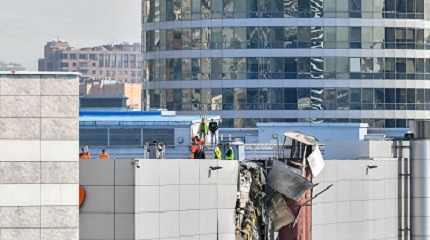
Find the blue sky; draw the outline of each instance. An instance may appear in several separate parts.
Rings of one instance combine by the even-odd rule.
[[[21,63],[30,70],[37,70],[37,59],[43,56],[43,46],[48,41],[58,39],[70,42],[73,46],[80,47],[90,46],[108,43],[126,42],[140,42],[140,0],[1,0],[0,15],[0,61],[15,62]]]

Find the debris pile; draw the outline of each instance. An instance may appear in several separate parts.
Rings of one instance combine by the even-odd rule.
[[[312,182],[312,178],[320,173],[325,165],[317,142],[315,138],[298,133],[286,133],[285,138],[290,140],[291,145],[284,142],[284,150],[288,150],[288,154],[282,153],[282,156],[289,156],[272,160],[248,161],[241,162],[239,177],[240,191],[236,209],[236,240],[309,240],[311,235],[311,214],[312,190],[315,185]]]
[[[265,215],[266,209],[266,204],[264,203],[266,195],[265,191],[266,179],[265,169],[257,164],[255,163],[243,163],[240,167],[240,197],[238,200],[236,212],[236,228],[237,230],[236,239],[255,240],[266,239],[263,234],[266,232],[267,220]]]

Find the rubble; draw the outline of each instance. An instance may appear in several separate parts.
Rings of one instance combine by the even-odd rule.
[[[285,158],[278,157],[278,159],[246,161],[240,161],[239,186],[240,191],[236,206],[236,239],[241,240],[310,240],[312,200],[323,192],[312,197],[312,188],[317,185],[312,183],[312,177],[318,175],[324,167],[324,161],[316,139],[299,133],[285,133],[285,138],[291,139],[291,145],[287,145],[285,139],[283,149],[289,151],[287,155],[284,151],[280,156],[289,156]]]

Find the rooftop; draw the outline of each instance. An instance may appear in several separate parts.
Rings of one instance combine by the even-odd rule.
[[[70,75],[75,76],[81,76],[81,73],[77,72],[51,72],[33,71],[18,71],[14,72],[10,71],[0,71],[0,75],[61,75],[66,76]]]
[[[197,115],[191,116],[178,116],[171,113],[173,112],[157,111],[119,111],[102,112],[96,111],[80,111],[80,121],[81,125],[89,126],[94,125],[133,125],[137,124],[141,125],[145,125],[149,123],[168,124],[170,125],[185,124],[187,125],[199,122],[201,121],[201,116]],[[217,120],[221,117],[217,116],[208,116],[209,119],[213,119]]]

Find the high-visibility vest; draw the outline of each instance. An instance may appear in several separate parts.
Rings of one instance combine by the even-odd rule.
[[[91,158],[91,157],[90,153],[86,152],[81,153],[79,154],[80,160],[90,160]]]
[[[218,160],[221,160],[222,158],[222,153],[220,147],[216,146],[218,147],[215,147],[214,152],[214,158]]]
[[[196,155],[199,150],[199,146],[198,144],[194,144],[194,142],[191,146],[192,159],[196,159]]]
[[[234,152],[232,148],[231,147],[227,149],[226,154],[225,153],[226,160],[234,160]]]
[[[102,160],[109,160],[109,154],[107,153],[102,154],[104,153],[100,153],[99,155],[99,159]]]
[[[208,128],[208,124],[206,122],[202,122],[200,125],[199,129],[200,133],[204,133],[202,134],[207,135],[209,129]]]

